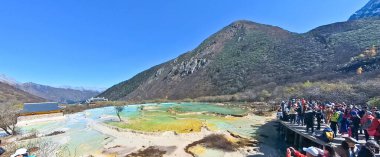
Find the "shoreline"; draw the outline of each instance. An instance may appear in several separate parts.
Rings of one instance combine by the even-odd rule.
[[[65,120],[67,117],[62,113],[52,113],[52,114],[34,115],[28,116],[24,116],[18,117],[18,122],[16,126],[20,127],[21,126],[26,126],[31,124],[47,122],[51,122],[53,121],[55,122]]]

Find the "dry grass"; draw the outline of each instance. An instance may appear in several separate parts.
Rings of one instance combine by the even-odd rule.
[[[146,149],[140,150],[139,151],[125,156],[126,157],[163,157],[163,156],[166,152],[167,151],[163,151],[153,146],[147,148]]]
[[[37,136],[38,132],[37,130],[31,130],[30,133],[29,133],[25,136],[17,140],[21,141],[26,140],[35,139],[39,136]]]
[[[49,136],[53,136],[65,133],[65,131],[55,131],[49,134],[45,135],[46,137]]]
[[[189,151],[191,147],[198,146],[196,145],[201,145],[207,148],[216,149],[222,150],[228,152],[232,152],[238,149],[239,147],[239,145],[232,142],[227,139],[226,139],[224,135],[214,134],[212,135],[206,136],[206,137],[198,141],[192,143],[188,145],[185,149],[185,151],[193,156],[196,156],[190,151]]]

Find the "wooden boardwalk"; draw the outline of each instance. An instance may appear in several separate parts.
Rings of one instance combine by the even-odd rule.
[[[315,133],[314,136],[311,132],[311,129],[309,129],[309,132],[306,132],[306,125],[302,126],[279,120],[280,126],[279,133],[282,134],[286,142],[290,142],[293,147],[300,149],[303,147],[314,146],[321,148],[324,146],[327,146],[335,148],[338,147],[345,139],[343,138],[349,136],[347,135],[343,135],[343,136],[338,133],[336,138],[331,142],[327,143],[315,137],[321,135],[323,130],[328,126],[325,124],[321,124],[321,128],[322,129],[318,130],[315,129],[317,125],[315,123],[314,128]],[[363,134],[359,134],[359,141],[357,141],[361,144],[365,144],[366,143],[365,138]],[[380,157],[380,153],[379,155],[376,155],[376,157]]]

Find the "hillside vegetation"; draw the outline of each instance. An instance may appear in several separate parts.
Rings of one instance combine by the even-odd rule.
[[[165,63],[158,65],[139,74],[129,80],[119,83],[99,95],[115,100],[139,101],[144,100],[201,100],[220,101],[224,100],[235,101],[266,101],[286,98],[292,96],[314,97],[322,99],[338,99],[342,101],[349,101],[355,103],[364,103],[369,100],[373,100],[379,96],[379,92],[374,92],[373,88],[379,87],[377,78],[380,73],[380,57],[378,53],[380,44],[380,16],[377,11],[380,7],[380,0],[371,0],[367,5],[353,15],[350,20],[322,26],[305,33],[294,33],[278,27],[242,20],[234,22],[208,38],[193,50]]]

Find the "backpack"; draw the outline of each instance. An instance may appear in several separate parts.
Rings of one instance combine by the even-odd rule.
[[[362,128],[364,129],[368,129],[371,125],[373,120],[369,119],[367,119],[367,121],[363,124]]]
[[[322,133],[321,138],[321,140],[327,143],[332,142],[334,139],[334,135],[333,131],[329,128],[325,128]]]

